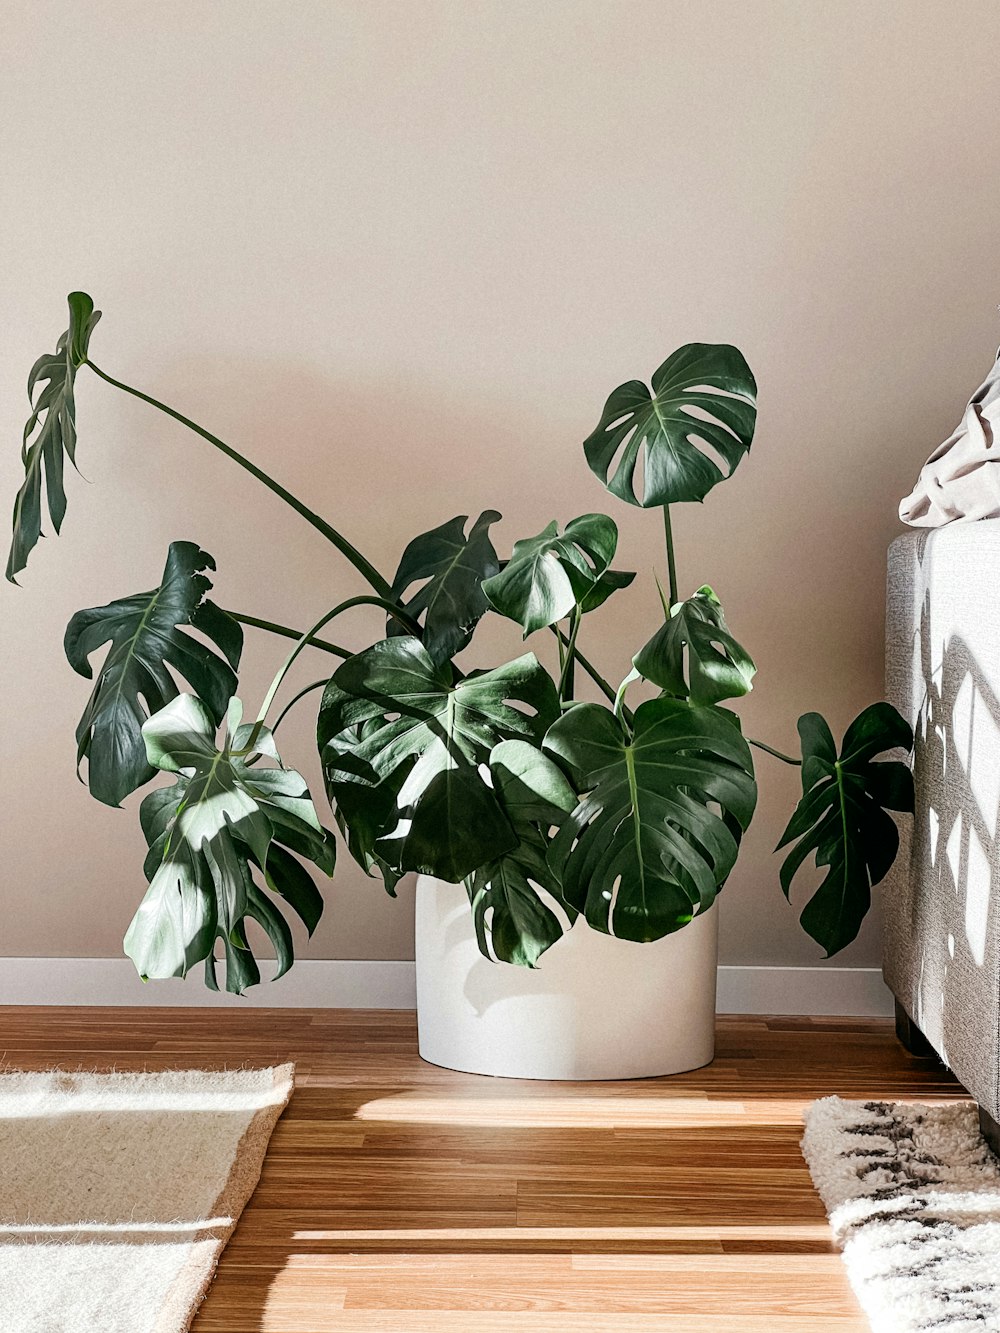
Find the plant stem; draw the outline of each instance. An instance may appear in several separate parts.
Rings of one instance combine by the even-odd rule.
[[[226,443],[184,415],[155,398],[116,379],[104,372],[88,359],[84,364],[106,382],[156,408],[196,433],[242,467],[286,502],[328,539],[354,566],[378,594],[384,597],[391,597],[391,586],[373,565],[340,533],[279,483]]]
[[[310,693],[317,689],[324,688],[329,683],[327,679],[317,681],[313,682],[303,688],[297,693],[293,697],[284,707],[275,722],[271,731],[275,733],[286,715],[297,702]]]
[[[571,627],[559,684],[559,699],[561,704],[572,697],[574,689],[574,665],[576,653],[576,642],[582,617],[578,606],[572,614],[570,622]]]
[[[242,613],[226,609],[225,613],[240,623],[297,641],[302,637],[302,631]],[[352,651],[324,639],[314,637],[310,639],[309,645],[345,659],[353,655]]]
[[[669,596],[671,607],[679,600],[673,542],[672,529],[669,504],[663,504],[664,531],[668,571],[668,580]]]
[[[419,626],[395,604],[382,597],[363,595],[346,600],[328,611],[307,631],[300,636],[295,646],[271,682],[244,749],[245,754],[251,752],[259,735],[268,711],[285,676],[302,650],[312,641],[314,635],[336,616],[358,605],[373,605],[382,607],[412,633],[419,633]]]
[[[611,686],[592,665],[579,649],[574,647],[573,655],[583,669],[599,687],[609,701],[614,703],[616,698],[615,692]],[[567,638],[557,626],[551,625],[550,629],[560,640],[564,645],[568,642]]]
[[[802,761],[787,755],[772,747],[763,742],[751,738],[747,738],[747,743],[767,753],[785,763],[794,766],[801,766]]]

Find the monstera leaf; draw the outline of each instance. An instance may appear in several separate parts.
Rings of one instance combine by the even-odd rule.
[[[632,504],[649,507],[682,501],[702,501],[714,485],[730,476],[752,443],[756,416],[756,383],[743,355],[731,345],[693,343],[680,348],[659,367],[652,377],[652,394],[641,380],[624,383],[609,396],[598,426],[583,444],[588,463],[612,493]],[[641,499],[635,474],[641,452],[643,475]],[[704,446],[722,461],[724,472]]]
[[[499,567],[488,529],[502,516],[495,511],[484,511],[473,525],[467,538],[464,531],[467,516],[462,515],[412,540],[405,549],[393,582],[391,594],[416,621],[422,616],[423,644],[434,662],[446,661],[467,646],[474,628],[489,606],[482,589],[483,581],[497,573]],[[391,616],[386,629],[391,638],[406,632]],[[407,603],[402,600],[411,585],[425,581]]]
[[[487,673],[473,673],[453,685],[449,668],[436,664],[416,638],[387,639],[349,659],[336,671],[325,692],[319,716],[318,739],[329,794],[353,828],[358,807],[371,797],[377,803],[381,832],[374,838],[371,825],[359,832],[359,840],[398,872],[421,871],[455,883],[516,845],[516,835],[493,789],[483,780],[478,766],[487,763],[493,746],[503,739],[529,739],[539,744],[547,726],[559,714],[554,684],[531,653]]]
[[[511,740],[496,745],[490,756],[491,783],[518,838],[517,846],[467,877],[466,884],[472,906],[480,950],[484,955],[511,964],[533,967],[542,953],[561,937],[565,924],[546,899],[547,895],[558,903],[571,926],[578,913],[563,899],[557,876],[547,861],[551,829],[561,825],[578,800],[561,769],[532,743]]]
[[[887,810],[913,812],[914,802],[912,775],[907,765],[897,760],[874,762],[874,756],[894,748],[911,749],[913,740],[911,727],[890,704],[881,701],[865,709],[847,730],[839,757],[829,725],[818,713],[806,713],[797,722],[802,748],[802,796],[777,848],[796,844],[783,862],[779,878],[787,898],[794,878],[805,859],[814,853],[816,866],[829,870],[801,914],[801,926],[832,955],[847,946],[857,935],[871,901],[871,888],[888,873],[898,849],[898,830]]]
[[[107,641],[111,645],[77,729],[78,762],[88,759],[88,785],[95,798],[114,807],[156,773],[147,759],[142,724],[179,693],[169,667],[181,674],[206,705],[216,725],[220,724],[237,683],[236,672],[242,647],[242,628],[204,596],[212,584],[202,571],[216,568],[212,557],[191,542],[173,542],[170,548],[159,588],[74,614],[67,628],[63,645],[71,665],[81,676],[92,679],[90,656]],[[224,659],[181,628],[189,624],[221,648]]]
[[[652,941],[678,929],[711,904],[736,861],[739,834],[749,826],[757,798],[751,756],[734,718],[722,710],[660,697],[641,704],[635,712],[632,735],[612,712],[596,704],[577,704],[549,729],[543,746],[565,764],[583,797],[554,838],[550,860],[561,877],[563,893],[595,929],[634,941]]]
[[[640,675],[673,696],[691,698],[694,702],[710,704],[745,695],[751,690],[756,667],[749,655],[731,635],[725,621],[722,607],[712,588],[705,584],[691,597],[673,606],[666,622],[632,660]]]
[[[140,817],[149,848],[145,867],[150,886],[125,936],[125,949],[144,979],[183,976],[198,962],[205,960],[207,984],[216,988],[214,943],[221,938],[226,958],[226,988],[238,994],[261,978],[244,930],[248,917],[263,927],[275,949],[279,977],[293,963],[292,935],[281,912],[254,881],[253,870],[262,873],[268,887],[290,905],[312,932],[322,908],[318,894],[301,865],[277,844],[283,843],[331,875],[334,867],[334,843],[319,823],[303,778],[292,770],[258,765],[261,755],[280,762],[269,730],[260,731],[252,755],[243,753],[252,728],[238,725],[238,700],[231,705],[228,732],[222,751],[216,748],[214,718],[200,699],[182,693],[144,724],[143,731],[150,763],[160,770],[178,775],[175,785],[152,792],[142,803]]]
[[[58,339],[55,353],[43,355],[35,363],[29,375],[27,388],[32,410],[24,429],[21,455],[26,477],[16,497],[13,515],[13,536],[6,571],[8,581],[16,582],[16,575],[26,567],[28,556],[41,536],[43,472],[47,506],[53,529],[58,534],[65,514],[66,500],[63,482],[65,457],[75,464],[76,436],[74,386],[76,371],[86,360],[90,335],[101,316],[86,293],[74,292],[69,295],[69,327]]]
[[[570,521],[561,536],[554,520],[537,536],[516,542],[511,558],[502,571],[484,583],[483,592],[498,612],[521,625],[525,636],[565,618],[578,605],[584,610],[590,610],[601,604],[615,589],[629,584],[635,575],[609,568],[617,547],[618,530],[613,520],[602,514],[588,514]]]

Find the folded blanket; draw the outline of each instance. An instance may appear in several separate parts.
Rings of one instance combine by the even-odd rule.
[[[971,398],[961,423],[954,433],[934,451],[921,471],[914,491],[901,502],[899,511],[902,522],[919,527],[935,527],[951,522],[1000,517],[1000,355],[999,351],[997,361],[983,384]]]

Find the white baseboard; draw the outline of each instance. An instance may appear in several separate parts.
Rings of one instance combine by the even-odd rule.
[[[203,986],[199,972],[187,979],[143,984],[128,959],[78,958],[0,958],[0,1005],[45,1005],[323,1008],[412,1009],[415,1005],[414,963],[394,961],[299,960],[281,981],[256,987],[243,997],[212,993]],[[886,1016],[893,1014],[892,997],[877,969],[856,968],[723,966],[719,968],[718,1005],[719,1013]]]

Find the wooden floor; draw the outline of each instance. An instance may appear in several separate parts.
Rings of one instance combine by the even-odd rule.
[[[803,1107],[817,1096],[943,1100],[963,1094],[948,1074],[901,1051],[887,1021],[722,1018],[715,1064],[687,1075],[622,1084],[548,1084],[461,1076],[422,1063],[417,1056],[413,1015],[403,1012],[0,1009],[0,1044],[7,1067],[156,1068],[297,1062],[296,1093],[273,1138],[260,1184],[227,1250],[193,1333],[713,1333],[862,1333],[866,1328],[829,1241],[823,1213],[798,1149]]]

